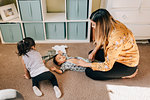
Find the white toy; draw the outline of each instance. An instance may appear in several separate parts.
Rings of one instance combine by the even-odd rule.
[[[68,48],[68,46],[66,45],[62,45],[58,46],[60,45],[55,45],[55,46],[51,48],[57,51],[56,52],[57,55],[59,50],[63,52],[64,53],[66,53],[66,48]]]

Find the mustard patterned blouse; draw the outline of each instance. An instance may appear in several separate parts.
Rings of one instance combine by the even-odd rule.
[[[105,52],[105,62],[100,63],[98,62],[94,62],[91,64],[91,68],[94,70],[103,71],[109,71],[113,66],[115,62],[118,62],[130,67],[134,67],[138,65],[139,61],[139,52],[138,47],[136,43],[135,39],[131,31],[124,25],[118,21],[116,21],[112,30],[112,32],[110,32],[108,39],[108,45],[107,43],[106,48],[104,52]]]

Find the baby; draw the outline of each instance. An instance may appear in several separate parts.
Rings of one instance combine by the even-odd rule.
[[[65,72],[67,70],[75,71],[84,72],[86,68],[81,66],[76,66],[78,65],[74,64],[80,60],[82,60],[86,62],[91,62],[87,59],[85,59],[81,57],[69,57],[65,54],[67,53],[64,53],[60,51],[59,51],[57,55],[54,56],[53,61],[56,65],[60,66],[60,69],[55,68],[57,67],[52,67],[50,68],[51,70],[61,74]]]

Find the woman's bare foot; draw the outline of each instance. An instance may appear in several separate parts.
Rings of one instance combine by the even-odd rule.
[[[135,77],[138,72],[138,69],[136,69],[136,70],[132,75],[123,77],[121,78],[125,79],[129,79]]]

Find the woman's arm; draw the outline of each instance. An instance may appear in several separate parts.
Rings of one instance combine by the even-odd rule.
[[[91,67],[91,64],[93,63],[89,63],[82,60],[80,60],[78,66],[89,67]]]
[[[28,70],[27,70],[23,60],[22,58],[22,63],[24,67],[24,74],[25,72],[24,76],[26,79],[30,79],[31,78],[29,73]]]
[[[84,60],[80,59],[72,59],[70,60],[72,64],[73,63],[77,65],[78,66],[87,67],[91,67],[91,63],[85,62]]]
[[[62,74],[63,73],[62,70],[58,69],[55,67],[54,67],[49,68],[53,71],[58,72],[56,73]]]
[[[122,49],[124,44],[123,43],[124,39],[124,35],[120,34],[116,32],[117,33],[113,34],[112,38],[109,39],[109,43],[106,48],[107,51],[105,59],[105,62],[101,63],[100,62],[96,62],[88,63],[81,60],[82,61],[79,61],[77,65],[85,67],[90,67],[94,70],[101,71],[107,71],[111,70],[111,69],[113,66],[115,62],[118,58],[118,56],[120,53]],[[97,49],[98,48],[95,48],[95,52]],[[94,53],[94,50],[93,51]]]
[[[105,50],[107,51],[105,57],[105,61],[102,63],[97,62],[93,62],[91,65],[91,68],[94,70],[103,71],[107,71],[111,70],[116,60],[118,60],[118,57],[121,52],[124,45],[125,38],[123,37],[126,37],[122,34],[122,30],[121,32],[119,31],[116,32],[110,36],[108,44]]]

